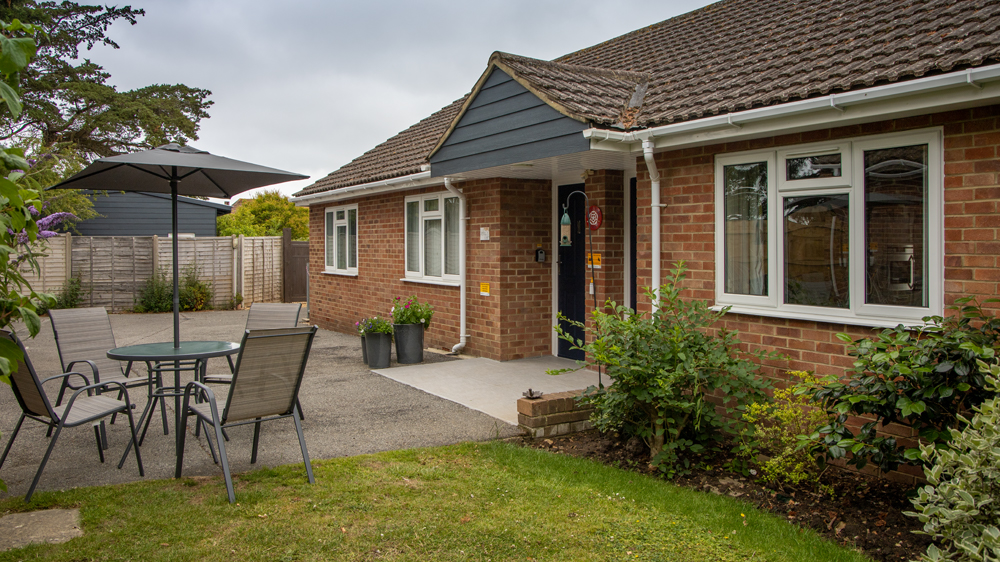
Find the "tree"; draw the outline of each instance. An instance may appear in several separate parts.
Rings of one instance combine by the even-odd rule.
[[[293,240],[308,240],[308,209],[296,206],[285,196],[276,190],[267,190],[241,204],[234,212],[217,218],[217,228],[219,236],[241,235],[248,236],[280,236],[284,228],[291,228]]]
[[[185,143],[197,138],[198,122],[208,116],[210,91],[179,85],[158,84],[123,92],[106,83],[110,76],[102,67],[87,59],[79,60],[81,47],[91,50],[97,44],[120,48],[106,33],[109,26],[120,19],[134,25],[145,11],[124,7],[82,5],[68,1],[11,0],[0,4],[0,19],[10,21],[14,18],[34,24],[41,30],[37,55],[25,71],[22,97],[26,108],[17,119],[5,121],[0,129],[0,139],[9,140],[36,138],[40,141],[36,158],[64,148],[75,150],[87,158],[103,157],[150,148],[169,142]]]

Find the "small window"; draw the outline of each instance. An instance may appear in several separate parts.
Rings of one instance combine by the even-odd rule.
[[[459,234],[460,228],[459,199],[445,194],[435,194],[407,198],[405,205],[405,251],[406,277],[414,279],[426,279],[434,281],[458,281],[459,272]]]
[[[358,211],[356,205],[351,207],[331,208],[326,210],[325,219],[325,272],[356,275],[358,267]]]
[[[827,145],[808,145],[777,151],[778,178],[777,185],[779,191],[849,187],[851,183],[851,176],[845,171],[851,168],[851,142],[842,142],[835,146]]]

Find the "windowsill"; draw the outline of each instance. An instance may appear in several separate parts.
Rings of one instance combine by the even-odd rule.
[[[424,284],[441,286],[456,287],[460,287],[460,282],[447,280],[423,278],[404,278],[399,281],[406,282]]]
[[[926,324],[921,320],[898,318],[873,318],[854,316],[841,316],[835,315],[803,313],[736,305],[724,305],[718,304],[711,307],[713,311],[721,311],[724,307],[729,306],[729,313],[798,320],[814,321],[826,323],[879,328],[893,328],[899,324],[909,327],[921,327]],[[928,310],[927,317],[933,314]]]
[[[330,275],[350,277],[358,277],[358,272],[352,272],[330,271],[323,271],[322,273],[325,275]]]

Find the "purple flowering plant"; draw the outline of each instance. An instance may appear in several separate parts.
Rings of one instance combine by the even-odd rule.
[[[411,296],[405,300],[400,297],[396,297],[392,309],[392,319],[394,324],[423,324],[425,329],[429,327],[431,319],[434,313],[433,306],[427,303],[420,303],[416,296]]]

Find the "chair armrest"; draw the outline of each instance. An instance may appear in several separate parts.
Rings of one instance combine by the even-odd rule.
[[[92,372],[93,376],[93,380],[99,381],[99,369],[93,361],[89,360],[78,360],[70,362],[67,366],[68,371],[72,371],[74,367],[77,363],[86,363],[90,368]]]
[[[86,385],[91,385],[90,380],[86,376],[81,373],[77,372],[67,372],[57,375],[51,376],[41,380],[40,383],[44,385],[47,381],[63,378],[67,378],[74,375],[81,377],[84,381]],[[73,386],[67,382],[68,387],[75,390],[80,387]]]

